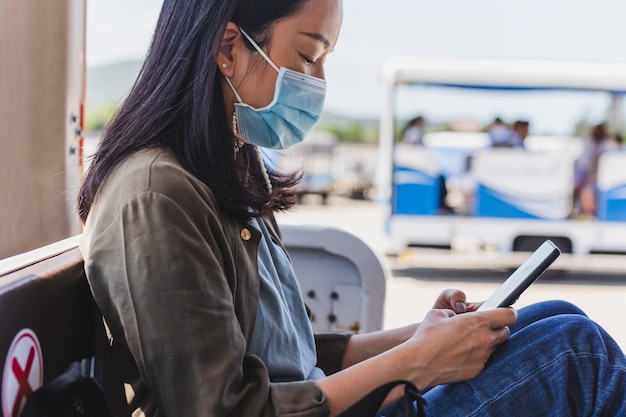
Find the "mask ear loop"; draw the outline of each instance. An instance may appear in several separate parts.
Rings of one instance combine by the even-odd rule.
[[[271,193],[273,189],[271,182],[264,163],[260,149],[257,145],[256,150],[258,160],[267,189]],[[243,144],[243,140],[239,136],[237,131],[237,127],[236,112],[233,112],[233,131],[236,140],[234,154],[234,158],[236,159],[239,150]],[[228,77],[224,77],[231,88],[237,100],[241,103],[243,102]]]
[[[269,193],[271,193],[273,189],[269,175],[267,172],[259,146],[256,146],[256,152],[262,175]],[[247,33],[240,28],[241,32],[246,38],[261,55],[278,73],[280,70],[267,55]],[[243,101],[235,89],[228,77],[225,78],[239,103],[243,103]],[[233,114],[233,127],[236,138],[240,140],[238,134],[237,136],[236,111]],[[236,157],[236,152],[235,153],[235,159]]]
[[[278,72],[280,72],[279,68],[259,46],[240,26],[240,31],[265,60]]]
[[[235,89],[232,83],[228,77],[224,76],[225,79],[229,85],[239,103],[243,103],[242,99],[241,98]]]

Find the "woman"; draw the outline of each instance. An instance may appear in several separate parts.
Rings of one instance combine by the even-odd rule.
[[[509,307],[480,313],[461,291],[445,290],[421,324],[364,335],[327,335],[314,338],[298,288],[280,239],[272,213],[292,206],[297,177],[283,176],[264,167],[257,146],[281,149],[301,140],[319,116],[324,98],[324,63],[338,37],[342,15],[341,0],[165,0],[150,50],[136,84],[105,133],[81,189],[78,206],[86,228],[81,244],[90,287],[111,331],[115,361],[129,353],[133,367],[123,367],[134,390],[133,403],[148,416],[330,416],[338,414],[374,388],[394,379],[409,379],[426,392],[430,415],[526,415],[568,406],[580,406],[589,396],[592,413],[601,408],[615,416],[624,411],[624,366],[624,357],[610,337],[571,306],[561,303],[536,306],[519,314]],[[400,394],[393,391],[388,400],[393,401]],[[566,376],[566,382],[551,381]]]

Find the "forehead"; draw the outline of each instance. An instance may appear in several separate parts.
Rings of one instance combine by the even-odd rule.
[[[318,35],[320,41],[325,40],[328,42],[327,49],[333,49],[339,35],[343,15],[342,4],[342,0],[306,0],[301,11],[296,14],[276,23],[273,28],[273,35],[288,36],[297,33],[304,33]]]

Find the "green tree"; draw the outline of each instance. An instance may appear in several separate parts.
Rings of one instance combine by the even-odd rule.
[[[87,111],[85,118],[85,129],[88,131],[94,131],[103,130],[108,124],[111,119],[115,114],[117,110],[114,106],[107,107],[101,107],[97,109]]]

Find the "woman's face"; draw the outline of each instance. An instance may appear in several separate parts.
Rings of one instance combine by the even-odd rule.
[[[279,67],[283,67],[319,78],[325,78],[324,66],[327,55],[333,50],[339,34],[342,18],[342,0],[307,0],[301,11],[294,15],[275,23],[271,29],[271,39],[264,49],[271,60]],[[240,48],[234,67],[233,76],[229,79],[245,104],[258,108],[268,105],[273,99],[275,84],[278,73],[263,58],[258,52],[250,50],[243,45],[244,38],[241,34],[236,47]],[[227,107],[234,108],[235,99],[232,94],[227,94]],[[223,91],[230,92],[229,87]]]

